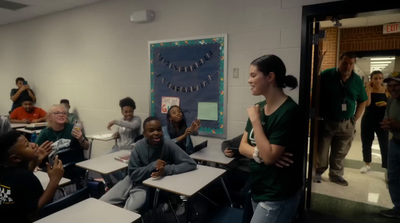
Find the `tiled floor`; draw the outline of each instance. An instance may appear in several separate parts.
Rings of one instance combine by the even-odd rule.
[[[344,178],[349,182],[349,186],[343,186],[330,182],[328,177],[328,173],[324,173],[322,183],[312,183],[312,190],[311,208],[305,214],[300,222],[322,222],[333,223],[342,222],[346,223],[355,222],[382,222],[380,223],[400,222],[400,219],[389,219],[379,215],[380,210],[393,207],[388,191],[385,176],[385,169],[380,167],[381,163],[380,151],[377,140],[374,141],[373,149],[372,170],[362,175],[359,170],[364,164],[362,157],[361,143],[359,137],[355,137],[350,152],[346,158]]]

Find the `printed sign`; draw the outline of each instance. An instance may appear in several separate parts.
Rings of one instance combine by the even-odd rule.
[[[161,102],[161,113],[166,114],[171,106],[176,105],[180,106],[180,99],[177,97],[164,97],[163,95]]]

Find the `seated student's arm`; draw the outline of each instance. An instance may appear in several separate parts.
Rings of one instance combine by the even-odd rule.
[[[195,161],[184,151],[177,145],[171,141],[165,140],[164,143],[164,147],[165,151],[163,152],[166,152],[171,153],[165,156],[172,156],[173,160],[173,163],[167,163],[167,165],[165,165],[164,175],[170,175],[177,174],[190,171],[196,169],[197,165]]]
[[[62,161],[58,159],[58,156],[56,156],[52,167],[47,163],[46,162],[47,168],[47,172],[50,180],[46,188],[43,193],[38,202],[38,210],[42,209],[41,208],[52,200],[57,189],[60,181],[63,176],[64,172]]]
[[[179,142],[186,138],[187,136],[191,134],[192,128],[193,127],[188,127],[185,131],[185,133],[180,136],[177,137],[172,139],[168,131],[168,127],[167,126],[163,126],[162,129],[163,133],[163,137],[166,139],[168,139],[176,143],[177,142]]]
[[[198,130],[200,127],[200,121],[201,120],[197,119],[192,122],[190,128],[191,126],[191,134],[194,135],[198,135]]]
[[[10,95],[10,99],[14,102],[18,99],[23,91],[27,89],[27,85],[23,85],[21,88],[17,89],[12,89]]]
[[[143,164],[141,160],[142,158],[138,151],[142,150],[141,149],[140,147],[146,146],[142,144],[136,144],[135,148],[131,153],[128,165],[128,173],[130,177],[130,178],[133,182],[137,182],[139,183],[147,179],[151,176],[151,173],[155,171],[156,163],[156,161],[150,163],[146,165]]]
[[[30,97],[32,98],[33,102],[36,102],[36,97],[33,91],[31,90],[29,85],[25,85],[29,87],[28,88],[27,90]]]
[[[72,136],[77,139],[81,147],[85,150],[87,150],[89,147],[89,142],[84,135],[80,129],[74,128],[73,129],[71,133]]]
[[[132,122],[121,120],[114,120],[114,124],[119,126],[124,127],[131,129],[137,129],[139,130],[141,126],[141,118],[138,116],[134,116]]]

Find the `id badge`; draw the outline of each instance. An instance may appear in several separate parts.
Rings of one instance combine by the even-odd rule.
[[[343,103],[345,104],[342,104],[342,111],[347,111],[347,104]]]

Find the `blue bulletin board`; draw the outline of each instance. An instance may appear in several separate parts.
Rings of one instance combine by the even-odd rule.
[[[226,138],[226,89],[227,83],[225,78],[227,67],[227,34],[213,36],[157,41],[149,41],[150,68],[151,78],[151,115],[157,117],[162,120],[163,125],[167,124],[166,114],[170,106],[175,105],[179,105],[184,113],[189,126],[193,120],[200,119],[201,125],[199,132],[200,135],[211,136],[222,138]]]

